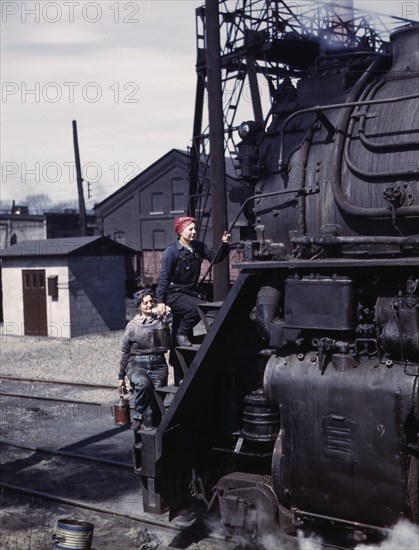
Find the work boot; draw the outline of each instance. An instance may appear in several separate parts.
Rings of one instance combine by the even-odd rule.
[[[192,347],[192,344],[186,334],[180,333],[178,332],[176,335],[176,340],[179,345],[180,346]]]

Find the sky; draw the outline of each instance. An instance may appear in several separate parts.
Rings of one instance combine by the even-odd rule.
[[[196,71],[195,9],[203,4],[203,0],[41,0],[1,0],[1,117],[0,121],[1,155],[1,201],[21,203],[26,196],[34,194],[47,194],[54,203],[77,199],[77,185],[75,172],[72,121],[77,120],[78,140],[84,181],[84,195],[87,209],[103,200],[173,148],[186,149],[191,143],[195,99]],[[355,7],[390,15],[418,20],[418,0],[355,0]]]

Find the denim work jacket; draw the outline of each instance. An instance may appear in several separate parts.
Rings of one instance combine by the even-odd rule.
[[[213,250],[204,243],[199,241],[191,241],[191,251],[180,244],[179,240],[177,240],[165,250],[163,255],[159,280],[155,293],[156,298],[159,303],[165,303],[168,292],[183,292],[187,293],[196,291],[201,269],[201,265],[203,260],[213,261],[217,263],[221,261],[228,255],[229,247],[228,243],[223,243],[217,256]]]

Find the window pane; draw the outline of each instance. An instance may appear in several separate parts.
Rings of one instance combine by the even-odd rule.
[[[39,276],[39,287],[41,288],[45,288],[45,280],[44,273],[40,273]]]
[[[184,202],[184,196],[183,194],[181,195],[173,195],[173,211],[180,212],[184,212],[185,207]]]
[[[152,193],[151,200],[152,201],[151,208],[151,212],[154,213],[163,213],[163,193]]]
[[[172,181],[172,211],[177,212],[185,212],[185,183],[183,179],[179,178],[173,178]]]
[[[184,183],[182,179],[178,178],[174,178],[173,180],[172,178],[172,192],[175,193],[179,193],[183,194],[184,192]]]

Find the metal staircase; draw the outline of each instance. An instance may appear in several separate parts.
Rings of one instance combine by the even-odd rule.
[[[157,428],[149,428],[145,419],[143,426],[139,431],[134,434],[133,458],[134,464],[134,473],[142,474],[142,450],[145,438],[153,437]],[[224,302],[204,302],[198,306],[198,311],[200,315],[204,331],[201,336],[201,340],[209,330]],[[180,386],[172,385],[158,388],[155,389],[155,397],[161,416],[163,417],[174,399]],[[185,377],[195,357],[201,346],[200,342],[189,346],[179,346],[175,348],[176,355],[183,372]]]

